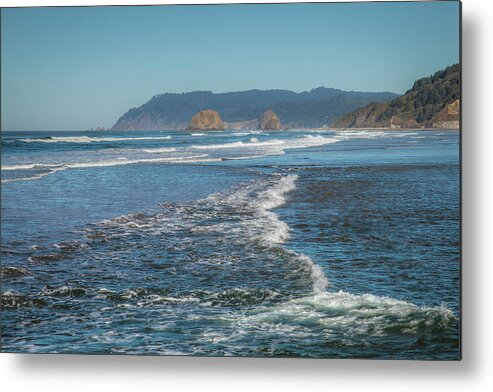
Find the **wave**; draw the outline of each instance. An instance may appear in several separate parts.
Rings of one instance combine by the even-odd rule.
[[[249,314],[229,320],[242,329],[257,329],[262,327],[262,331],[280,333],[275,326],[282,325],[289,325],[291,331],[297,334],[312,329],[323,332],[326,336],[330,336],[334,339],[356,339],[351,345],[355,344],[362,336],[367,340],[371,337],[380,337],[394,334],[403,335],[415,335],[426,333],[434,334],[437,329],[444,330],[457,321],[452,311],[444,306],[435,307],[419,306],[412,303],[387,297],[368,294],[356,295],[343,291],[337,292],[326,292],[287,301],[277,305],[261,306]]]
[[[286,267],[293,269],[287,273],[293,279],[298,279],[303,275],[309,279],[311,294],[276,305],[258,309],[252,317],[260,321],[281,322],[283,317],[300,321],[311,318],[327,327],[341,328],[351,326],[362,329],[368,323],[379,328],[385,328],[384,318],[390,318],[386,322],[390,328],[392,323],[406,330],[415,328],[415,318],[424,322],[448,322],[456,319],[452,311],[444,306],[440,307],[419,306],[409,302],[370,294],[356,295],[344,291],[329,292],[330,283],[321,266],[308,256],[290,249],[286,244],[290,237],[290,228],[275,211],[286,203],[290,194],[296,189],[297,174],[273,174],[256,181],[239,185],[227,191],[211,194],[207,198],[185,205],[174,206],[168,203],[163,205],[163,212],[153,215],[137,213],[120,216],[99,223],[101,234],[113,239],[119,238],[123,239],[140,232],[143,237],[156,236],[172,241],[169,236],[174,233],[181,246],[189,240],[194,251],[224,244],[226,253],[232,253],[237,249],[242,255],[240,260],[213,259],[208,252],[208,259],[198,256],[197,263],[224,263],[236,270],[235,263],[249,263],[274,257]],[[278,287],[271,287],[269,292],[282,299]],[[255,252],[253,260],[247,261],[247,253]],[[257,274],[264,274],[259,263]]]
[[[267,154],[252,155],[244,156],[223,157],[221,159],[222,161],[235,160],[240,160],[255,159],[262,158],[275,155],[282,155],[285,153],[282,151],[281,151],[274,153],[275,152],[271,152]]]
[[[84,162],[69,164],[65,166],[68,168],[79,168],[98,167],[113,166],[134,164],[147,163],[187,163],[210,162],[219,162],[221,159],[211,158],[207,158],[209,154],[200,154],[198,155],[182,156],[174,157],[152,158],[136,159],[118,158],[114,160],[108,160],[89,162]]]
[[[81,161],[77,161],[77,156],[67,153],[60,159],[66,162],[52,163],[29,163],[13,165],[12,164],[2,165],[2,171],[23,170],[36,170],[36,172],[20,176],[2,179],[1,183],[36,180],[63,170],[71,169],[107,167],[141,163],[166,163],[170,164],[177,163],[184,164],[207,163],[231,160],[253,159],[284,154],[286,150],[314,147],[343,141],[348,136],[326,136],[305,134],[301,137],[283,139],[260,140],[256,137],[252,137],[248,142],[242,141],[228,143],[197,145],[177,147],[135,149],[115,149],[105,153],[107,159],[91,159],[91,155],[102,156],[98,153],[94,152],[83,157]],[[85,137],[67,137],[63,138],[55,137],[44,139],[22,139],[26,141],[61,142],[83,142],[121,140],[168,139],[170,136],[159,137],[114,138],[110,137],[93,138]],[[145,154],[165,154],[151,159]],[[359,136],[366,134],[361,131],[353,134]],[[197,155],[198,150],[204,154]],[[250,132],[251,135],[257,132]]]
[[[280,252],[286,258],[297,268],[301,265],[307,272],[312,282],[312,292],[319,293],[325,291],[330,284],[322,269],[309,257],[291,250],[282,246],[289,238],[289,226],[273,211],[286,203],[288,194],[296,188],[295,182],[299,178],[295,173],[285,175],[273,175],[263,180],[242,186],[229,192],[222,192],[210,195],[203,202],[214,207],[220,206],[221,209],[238,211],[239,217],[231,222],[227,221],[215,224],[209,224],[205,226],[195,223],[192,228],[195,233],[199,232],[216,233],[221,237],[227,233],[233,243],[244,243],[249,240],[256,246],[276,252]],[[144,222],[136,222],[131,218],[125,222],[126,226],[130,222],[142,226]]]
[[[255,149],[259,147],[263,150],[267,150],[274,153],[288,149],[303,148],[317,146],[334,143],[341,141],[339,138],[308,135],[304,135],[303,137],[283,140],[273,139],[264,141],[260,141],[256,138],[251,138],[249,142],[243,142],[243,141],[219,144],[199,145],[192,145],[190,148],[204,150],[231,149],[235,149],[239,148],[242,149],[246,148]]]
[[[29,165],[18,165],[2,166],[1,169],[7,171],[15,170],[38,169],[46,169],[47,171],[40,173],[36,173],[30,176],[24,177],[2,179],[0,183],[6,183],[20,181],[36,180],[63,170],[106,167],[118,166],[134,164],[146,164],[169,163],[191,164],[196,163],[221,162],[221,158],[207,158],[209,154],[199,154],[195,155],[170,157],[129,159],[125,157],[115,158],[117,159],[82,162],[76,162],[68,164],[58,165],[33,164]]]
[[[34,138],[16,139],[19,141],[29,143],[81,143],[79,144],[98,142],[130,141],[141,140],[167,140],[171,139],[171,136],[153,137],[90,137],[86,136],[70,137],[53,137],[41,138]]]
[[[1,170],[5,171],[37,169],[38,170],[56,170],[58,169],[63,170],[69,168],[101,167],[133,164],[138,163],[148,163],[175,162],[196,162],[197,159],[207,157],[209,154],[199,154],[197,155],[190,155],[170,157],[153,158],[131,159],[124,157],[120,157],[115,159],[83,162],[77,162],[65,164],[31,164],[9,165],[1,166]],[[163,152],[163,150],[170,151],[176,151],[173,149],[156,149],[161,151],[155,151],[158,152]],[[220,161],[220,159],[216,159],[213,161]]]
[[[1,168],[2,171],[16,170],[20,170],[39,169],[37,170],[47,169],[49,170],[58,168],[63,166],[64,165],[56,164],[47,164],[33,163],[35,164],[31,164],[9,165],[2,165]]]
[[[237,142],[219,144],[201,145],[192,145],[191,148],[198,149],[220,149],[237,148],[241,148],[245,147],[249,148],[253,147],[268,146],[279,145],[285,142],[280,140],[274,139],[263,142],[254,142],[246,143],[241,141]]]
[[[253,306],[269,302],[278,298],[281,294],[274,290],[255,288],[231,288],[216,292],[212,291],[195,291],[186,295],[178,296],[172,296],[166,289],[154,288],[134,288],[126,290],[122,292],[116,292],[103,288],[96,291],[96,297],[127,305],[134,305],[138,307],[148,307],[163,304],[198,303],[202,306],[219,307]]]
[[[176,148],[170,147],[172,148],[161,148],[145,149],[142,151],[149,153],[158,153],[173,152],[177,151]]]
[[[369,347],[381,349],[381,342],[395,337],[406,342],[445,336],[456,327],[457,319],[451,310],[444,306],[421,306],[402,300],[370,294],[353,294],[347,291],[330,291],[330,283],[321,265],[307,255],[290,249],[289,242],[291,229],[281,218],[278,209],[286,204],[297,189],[298,175],[291,172],[282,172],[260,177],[197,201],[163,203],[158,211],[133,213],[96,223],[83,232],[84,241],[57,244],[56,249],[63,248],[63,258],[83,254],[85,261],[94,252],[101,255],[101,250],[114,249],[111,262],[118,258],[130,268],[155,268],[161,273],[170,275],[172,284],[152,287],[105,286],[112,289],[69,283],[55,287],[47,287],[29,297],[11,293],[2,298],[2,306],[8,309],[48,306],[61,300],[85,304],[89,297],[103,303],[102,312],[118,310],[132,312],[136,309],[148,308],[152,311],[170,311],[177,318],[166,320],[166,326],[175,326],[175,320],[193,320],[205,328],[195,336],[207,338],[210,345],[227,341],[227,348],[243,353],[252,337],[270,342],[269,346],[281,351],[284,342],[308,355],[327,355],[329,346],[351,350],[360,348],[362,353],[368,353]],[[58,261],[48,250],[37,247],[32,249],[34,261],[49,263]],[[198,345],[195,338],[182,344]],[[222,326],[213,331],[219,318]],[[156,258],[156,248],[161,254]]]
[[[3,310],[15,309],[29,307],[43,307],[47,305],[46,301],[40,298],[32,298],[27,295],[17,293],[13,291],[7,291],[1,293],[1,306]]]
[[[57,297],[67,297],[76,298],[85,296],[88,292],[88,290],[84,288],[78,287],[63,286],[57,288],[49,287],[45,287],[40,295],[46,296]]]
[[[11,309],[36,306],[41,307],[47,306],[51,299],[81,299],[85,301],[91,298],[106,300],[115,303],[117,307],[150,307],[162,305],[173,305],[185,303],[198,303],[202,306],[215,307],[226,307],[255,306],[265,304],[275,300],[282,295],[274,290],[258,288],[232,288],[219,291],[194,291],[187,295],[175,296],[170,295],[167,289],[148,287],[139,287],[118,291],[109,290],[103,287],[98,289],[90,289],[81,287],[64,285],[60,287],[52,287],[46,286],[39,292],[33,293],[28,296],[9,291],[2,293],[2,304]]]
[[[14,278],[26,276],[31,275],[30,272],[23,268],[10,266],[3,266],[5,267],[0,267],[0,275],[2,278],[5,277],[10,277]]]
[[[223,242],[230,249],[226,252],[229,256],[238,252],[245,256],[246,251],[252,257],[250,264],[261,262],[264,256],[259,256],[256,252],[269,254],[273,262],[286,263],[282,268],[292,268],[288,272],[296,280],[302,279],[310,281],[311,290],[315,293],[323,292],[329,286],[329,282],[322,269],[309,257],[289,249],[283,246],[290,236],[290,229],[274,210],[285,204],[289,195],[296,187],[295,183],[298,177],[296,174],[268,175],[260,180],[238,186],[224,192],[215,193],[190,205],[162,205],[163,212],[153,215],[137,213],[120,216],[99,222],[100,229],[90,233],[90,237],[118,239],[137,234],[144,236],[164,236],[166,241],[172,241],[173,236],[186,237],[180,240],[181,246],[187,243],[187,238],[193,238],[193,249],[207,249],[210,245],[201,245],[201,240],[208,244],[213,237],[219,240],[213,247]],[[227,262],[224,258],[220,261],[214,258],[197,256],[200,263],[223,263]]]
[[[1,183],[17,182],[22,181],[28,181],[40,179],[44,177],[66,169],[65,165],[33,164],[29,165],[18,165],[2,166],[0,170],[4,171],[25,170],[34,169],[39,171],[27,176],[1,179]],[[39,172],[43,169],[44,171]]]
[[[53,174],[57,171],[48,171],[50,172],[42,173],[26,177],[22,177],[3,179],[2,178],[1,183],[6,183],[24,181],[28,181],[40,179],[51,174]]]
[[[384,131],[374,130],[359,130],[357,131],[337,131],[336,133],[339,137],[343,139],[356,138],[373,138],[385,136],[390,133]]]

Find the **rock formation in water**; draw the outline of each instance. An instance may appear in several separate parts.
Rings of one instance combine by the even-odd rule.
[[[225,126],[218,112],[211,110],[204,110],[199,112],[193,116],[187,129],[190,130],[200,130],[204,131],[211,130],[224,130]]]
[[[266,130],[278,130],[281,128],[281,124],[280,119],[271,109],[269,109],[266,111],[260,116],[259,121],[259,129]]]

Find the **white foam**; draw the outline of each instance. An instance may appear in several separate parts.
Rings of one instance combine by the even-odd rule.
[[[336,133],[339,137],[343,139],[356,138],[358,139],[363,138],[367,139],[369,138],[373,138],[385,136],[387,135],[387,132],[375,130],[359,130],[357,131],[339,131]]]
[[[53,174],[56,172],[54,171],[49,171],[49,172],[38,174],[28,177],[23,177],[7,179],[3,179],[2,178],[1,183],[6,183],[22,181],[27,181],[39,179],[48,175]]]
[[[259,208],[264,210],[268,210],[279,207],[284,204],[286,200],[285,195],[296,188],[295,182],[299,177],[295,174],[291,174],[282,177],[281,176],[274,186],[268,188],[264,191],[259,194],[258,200],[254,202],[259,204]]]
[[[20,170],[39,169],[52,169],[57,168],[63,166],[59,164],[43,164],[35,163],[33,164],[9,165],[3,165],[1,166],[1,170],[5,171],[14,170]]]
[[[305,328],[314,325],[320,326],[325,333],[336,333],[338,337],[363,334],[382,335],[392,328],[398,328],[401,333],[417,334],[423,326],[440,325],[454,319],[454,313],[445,306],[433,307],[419,306],[409,302],[382,296],[368,294],[356,295],[344,291],[328,292],[329,282],[321,267],[309,257],[286,248],[283,244],[289,236],[289,228],[273,210],[287,203],[289,193],[296,189],[297,174],[267,176],[258,181],[253,181],[229,191],[211,195],[205,199],[177,210],[168,209],[162,214],[150,216],[142,214],[135,214],[118,217],[103,223],[109,225],[116,225],[135,230],[156,230],[157,234],[170,230],[217,231],[219,238],[229,242],[236,240],[243,243],[253,241],[271,249],[281,250],[285,263],[298,262],[310,272],[313,294],[274,305],[257,307],[247,313],[222,316],[222,320],[238,326],[237,333],[253,328],[257,331],[272,331],[279,334],[280,328],[289,325],[287,332],[298,333],[307,333]],[[141,306],[147,306],[161,302],[197,302],[197,297],[171,297],[152,295],[137,304]],[[225,210],[228,216],[233,215],[232,219],[225,219],[219,224],[211,224],[211,213],[224,218]],[[203,306],[212,306],[210,302],[201,302]],[[234,260],[230,262],[241,262],[241,260]]]
[[[201,145],[194,145],[190,148],[199,149],[218,149],[241,148],[249,148],[253,147],[266,146],[279,145],[285,142],[280,140],[274,139],[268,141],[262,142],[252,142],[248,143],[242,142],[236,142],[219,144]]]
[[[295,182],[299,177],[295,174],[290,174],[283,176],[277,176],[274,181],[265,183],[259,182],[243,187],[229,195],[219,194],[210,195],[207,199],[216,203],[223,203],[230,204],[239,209],[245,209],[253,211],[255,215],[245,219],[235,227],[231,227],[226,224],[221,224],[213,226],[208,226],[205,230],[211,231],[226,232],[238,231],[243,235],[242,240],[246,237],[266,247],[277,247],[283,244],[289,237],[289,226],[272,210],[280,207],[286,203],[287,194],[296,188]],[[309,269],[311,278],[313,283],[312,288],[314,293],[326,292],[329,282],[322,269],[308,256],[284,248],[285,253],[292,259],[304,265]]]
[[[389,133],[389,135],[395,137],[399,137],[414,136],[419,135],[419,133],[413,132],[400,132],[398,133]]]
[[[84,143],[101,142],[122,141],[145,140],[167,140],[171,139],[171,136],[155,137],[130,137],[126,138],[118,137],[98,137],[79,136],[75,137],[59,137],[39,138],[35,138],[17,139],[22,142],[33,143]]]
[[[284,149],[288,149],[303,148],[319,146],[341,142],[338,138],[333,137],[329,137],[308,135],[304,135],[302,138],[292,139],[288,139],[285,144]]]
[[[149,153],[158,153],[175,152],[176,150],[176,148],[155,148],[151,149],[145,149],[142,151]]]
[[[220,161],[220,159],[211,159],[205,160],[201,158],[206,158],[209,154],[201,154],[199,155],[177,157],[154,158],[142,159],[128,159],[123,157],[112,160],[106,160],[86,162],[73,163],[66,165],[66,168],[78,168],[101,167],[114,166],[134,164],[143,163],[180,163],[199,162],[212,161]]]
[[[303,137],[283,140],[273,139],[264,141],[260,141],[256,138],[251,138],[249,142],[241,142],[243,141],[228,143],[204,145],[194,145],[190,148],[204,150],[232,149],[252,149],[258,151],[259,149],[266,153],[266,155],[277,155],[284,152],[285,150],[318,146],[334,143],[341,141],[339,138],[308,135],[304,135]]]
[[[33,174],[32,176],[13,178],[7,179],[2,179],[0,182],[2,183],[6,183],[22,181],[27,181],[36,180],[55,173],[59,171],[66,170],[64,169],[68,168],[63,165],[17,165],[17,167],[12,166],[5,169],[2,165],[2,170],[10,170],[29,169],[38,168],[42,169],[44,168],[48,169],[48,171],[40,173]]]
[[[312,260],[309,256],[302,254],[297,254],[297,257],[306,264],[308,265],[311,271],[311,276],[313,283],[313,292],[317,294],[325,293],[330,284],[321,267]]]
[[[108,167],[135,164],[177,163],[184,164],[215,162],[221,162],[222,158],[207,158],[209,154],[200,154],[196,155],[192,155],[171,157],[153,158],[131,159],[124,157],[119,157],[114,159],[83,162],[76,162],[63,165],[50,165],[40,164],[22,165],[2,166],[2,170],[15,170],[28,169],[45,168],[49,170],[47,172],[37,173],[31,176],[19,178],[3,179],[0,181],[3,183],[22,181],[36,180],[54,173],[68,169],[78,169],[89,168]]]
[[[68,161],[57,164],[50,164],[36,163],[12,165],[3,165],[2,170],[48,169],[47,173],[38,173],[18,178],[1,180],[4,182],[22,181],[38,179],[61,170],[69,168],[85,168],[124,165],[138,163],[172,163],[176,162],[183,163],[218,162],[222,160],[230,160],[251,159],[284,154],[286,150],[307,148],[335,143],[354,138],[371,138],[389,135],[399,137],[403,135],[417,135],[416,133],[402,132],[388,132],[368,130],[357,130],[355,131],[344,131],[336,132],[336,136],[314,135],[307,134],[300,137],[294,138],[263,140],[253,137],[247,142],[240,141],[230,143],[159,148],[112,150],[109,155],[113,156],[118,153],[132,154],[128,157],[115,157],[97,160],[93,159],[83,162],[78,162],[70,155]],[[170,136],[156,137],[97,137],[82,136],[78,137],[54,137],[43,139],[21,139],[22,141],[29,142],[58,143],[62,142],[85,143],[111,141],[136,140],[153,140],[170,139]],[[210,153],[212,157],[206,159],[202,156],[193,155],[194,150],[199,150]],[[148,154],[170,154],[150,159],[141,155]],[[263,134],[263,131],[250,131],[246,134]],[[246,153],[239,155],[233,152],[238,149]],[[219,158],[217,151],[225,151]],[[231,135],[223,130],[220,135]]]
[[[267,221],[266,229],[261,235],[260,239],[263,243],[272,244],[279,244],[285,242],[289,237],[289,228],[287,224],[280,219],[278,215],[270,210],[277,208],[285,204],[287,194],[296,188],[295,181],[299,178],[295,173],[280,177],[274,184],[274,185],[259,193],[257,199],[250,202],[256,206],[261,216]],[[292,256],[310,268],[313,285],[313,292],[318,293],[325,292],[330,283],[320,267],[316,264],[308,256],[289,250],[285,250]]]
[[[418,331],[422,322],[429,324],[435,322],[446,323],[455,318],[452,311],[444,306],[434,307],[419,306],[412,303],[387,297],[368,294],[356,295],[343,291],[337,292],[325,292],[289,301],[276,306],[259,308],[254,315],[247,317],[245,321],[260,323],[264,322],[275,323],[287,319],[292,322],[299,323],[314,323],[322,326],[326,329],[337,331],[341,330],[349,334],[366,334],[371,330],[373,335],[381,335],[393,324],[400,327],[404,332],[411,333]]]
[[[222,159],[223,161],[232,160],[243,160],[252,159],[263,158],[268,156],[277,155],[282,155],[283,153],[284,152],[280,152],[278,153],[273,153],[258,155],[241,156],[231,157],[223,157]]]

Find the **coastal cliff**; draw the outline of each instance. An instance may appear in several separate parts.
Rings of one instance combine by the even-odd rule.
[[[193,116],[187,129],[188,130],[200,130],[204,131],[211,130],[223,130],[226,128],[218,112],[213,110],[205,110],[199,112]]]
[[[388,102],[380,103],[372,103],[353,112],[346,114],[335,121],[332,126],[336,128],[429,128],[459,128],[460,120],[460,64],[455,64],[428,77],[417,80],[411,89],[402,96]]]
[[[460,124],[460,101],[456,99],[453,103],[446,105],[444,109],[438,113],[432,118],[431,125],[434,128],[459,128]]]

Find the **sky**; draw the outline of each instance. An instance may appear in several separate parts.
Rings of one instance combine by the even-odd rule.
[[[112,126],[129,108],[141,105],[158,93],[206,90],[220,92],[275,88],[303,91],[321,86],[358,91],[388,91],[403,93],[410,88],[415,80],[459,61],[459,3],[454,1],[428,2],[290,4],[110,7],[8,8],[1,9],[1,130],[78,130]]]

